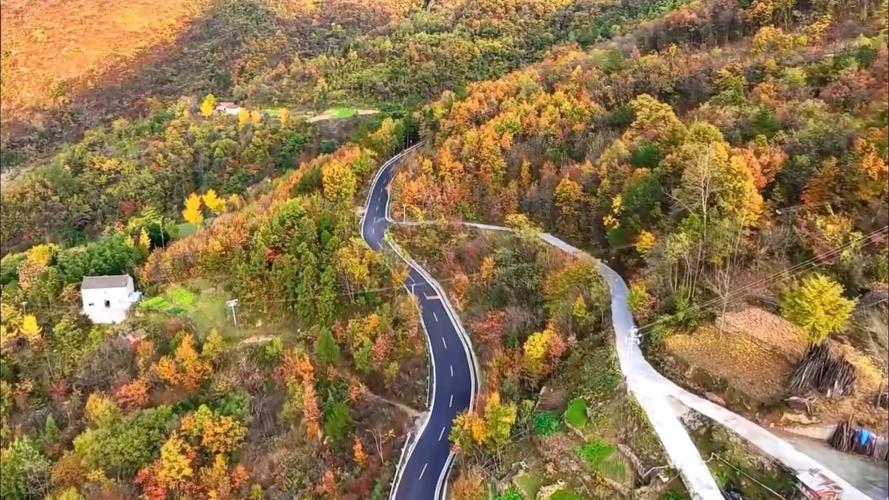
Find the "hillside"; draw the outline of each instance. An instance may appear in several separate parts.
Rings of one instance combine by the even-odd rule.
[[[61,2],[42,0],[35,2],[3,3],[3,143],[5,165],[28,161],[33,153],[51,150],[58,141],[76,140],[85,130],[119,116],[134,117],[147,112],[153,99],[169,100],[184,95],[229,95],[233,87],[292,59],[340,49],[356,35],[381,28],[411,8],[411,1],[394,1],[375,5],[349,0],[330,0],[322,3],[306,2],[203,0],[196,2],[166,2],[158,9],[155,2]]]
[[[441,477],[456,452],[448,490],[455,499],[687,498],[688,492],[640,404],[632,397],[615,350],[614,301],[594,259],[571,256],[542,245],[537,233],[548,231],[609,263],[626,281],[645,356],[675,382],[766,427],[819,419],[885,427],[886,348],[889,230],[889,55],[885,0],[823,2],[755,0],[385,0],[207,0],[163,3],[3,2],[3,168],[23,166],[0,190],[0,451],[4,499],[386,499],[425,418],[441,468],[427,471],[419,456],[415,485]],[[719,487],[748,499],[792,495],[793,477],[726,429],[701,416],[687,415],[686,426]],[[119,324],[92,322],[80,289],[85,277],[130,274],[142,295]],[[839,393],[812,382],[792,390],[790,381],[809,344],[824,344],[859,372]],[[457,220],[503,224],[514,233],[463,227]],[[815,410],[804,412],[785,400],[792,395],[811,399]],[[377,246],[394,241],[422,267]],[[215,108],[222,99],[241,107],[230,115]],[[433,420],[435,397],[448,416]],[[414,143],[396,163],[386,160]]]

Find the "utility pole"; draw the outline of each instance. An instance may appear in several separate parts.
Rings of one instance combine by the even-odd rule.
[[[235,326],[238,328],[238,324],[237,322],[235,308],[238,304],[238,299],[234,299],[226,301],[226,306],[230,307],[232,315],[232,318]]]

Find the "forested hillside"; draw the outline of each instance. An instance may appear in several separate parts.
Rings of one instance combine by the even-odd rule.
[[[537,230],[549,231],[611,262],[630,283],[630,300],[648,355],[680,382],[704,394],[735,382],[728,376],[699,388],[679,351],[723,353],[755,328],[720,320],[748,304],[789,325],[791,345],[778,370],[765,355],[748,364],[777,375],[776,399],[725,403],[763,423],[785,409],[783,383],[808,343],[840,349],[859,367],[886,363],[885,314],[874,309],[889,282],[887,128],[889,73],[886,1],[700,0],[443,0],[439,1],[269,0],[113,4],[41,0],[3,3],[2,84],[4,180],[0,200],[2,319],[0,330],[0,434],[4,499],[151,498],[386,498],[402,449],[427,405],[427,344],[401,260],[370,250],[357,229],[367,187],[382,162],[419,138],[425,143],[409,156],[391,184],[392,207],[409,221],[466,220],[510,224],[518,234],[494,236],[448,224],[397,230],[391,235],[445,285],[479,354],[483,380],[476,410],[460,414],[449,437],[459,454],[451,492],[459,500],[629,495],[675,498],[685,493],[679,478],[660,483],[644,471],[665,464],[664,453],[639,406],[625,392],[611,342],[608,295],[590,260],[569,259],[539,245]],[[85,316],[79,287],[84,277],[130,273],[143,296],[120,325],[94,324]],[[883,425],[884,374],[874,368],[860,373],[853,398],[829,398],[817,409],[827,422],[859,415]],[[732,440],[704,428],[702,450],[722,451],[742,472],[711,462],[726,488],[748,473],[786,493],[791,483]],[[242,107],[232,116],[215,108],[223,100]],[[764,494],[747,480],[742,493]],[[740,349],[728,361],[755,357]]]
[[[77,140],[84,131],[99,124],[109,125],[115,118],[141,116],[151,109],[155,98],[167,103],[184,95],[231,95],[234,88],[274,68],[303,57],[342,51],[358,34],[375,32],[417,6],[409,0],[373,3],[338,0],[307,2],[204,0],[188,3],[173,2],[158,10],[152,2],[129,2],[126,7],[84,2],[59,2],[43,0],[25,5],[3,3],[3,154],[4,167],[30,160],[30,154],[54,150],[57,140]]]
[[[793,259],[808,254],[827,260],[852,293],[886,277],[883,234],[873,232],[886,225],[886,134],[887,50],[876,23],[853,30],[828,12],[813,10],[797,21],[778,11],[763,20],[726,2],[719,3],[721,25],[701,21],[714,6],[703,4],[685,7],[646,27],[635,38],[585,51],[570,47],[557,49],[542,62],[499,79],[472,85],[465,99],[448,92],[417,115],[422,135],[430,139],[430,154],[396,182],[401,202],[417,216],[458,216],[472,220],[501,220],[510,213],[525,212],[545,227],[587,247],[616,251],[628,262],[665,271],[647,275],[674,278],[658,284],[692,296],[700,291],[699,272],[715,272],[729,260],[771,255]],[[856,240],[838,262],[828,250]]]

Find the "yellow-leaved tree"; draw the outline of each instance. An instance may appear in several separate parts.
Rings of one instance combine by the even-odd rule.
[[[187,222],[193,224],[201,224],[204,219],[201,207],[201,197],[195,193],[192,193],[186,198],[182,212],[183,219]]]
[[[238,117],[239,125],[247,125],[250,121],[250,112],[245,108],[241,108],[238,113]]]
[[[213,94],[208,94],[203,100],[200,106],[200,111],[203,116],[208,117],[212,115],[215,111],[216,99]]]
[[[527,372],[533,376],[538,376],[544,371],[545,359],[547,352],[547,346],[552,335],[552,331],[546,328],[545,330],[531,334],[524,343],[523,348],[523,356],[522,361],[523,367]]]
[[[42,329],[39,325],[35,316],[31,314],[26,314],[23,318],[20,330],[21,335],[32,345],[39,344],[42,339]]]
[[[193,475],[193,471],[189,455],[193,454],[191,447],[186,443],[175,433],[161,446],[158,473],[158,478],[165,484],[175,486]]]
[[[203,203],[210,211],[217,215],[222,214],[226,208],[226,204],[224,199],[218,196],[214,189],[209,189],[202,197]]]
[[[142,227],[139,234],[139,246],[147,251],[150,247],[151,240],[148,233],[144,226]]]

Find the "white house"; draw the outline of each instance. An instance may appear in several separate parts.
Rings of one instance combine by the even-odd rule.
[[[238,115],[242,107],[233,102],[229,102],[220,102],[216,105],[215,110],[220,113],[230,115]]]
[[[89,317],[93,323],[100,324],[120,323],[125,319],[132,304],[139,300],[142,292],[135,291],[133,279],[129,274],[123,275],[101,276],[84,276],[81,286],[81,291],[83,306],[83,313]]]

